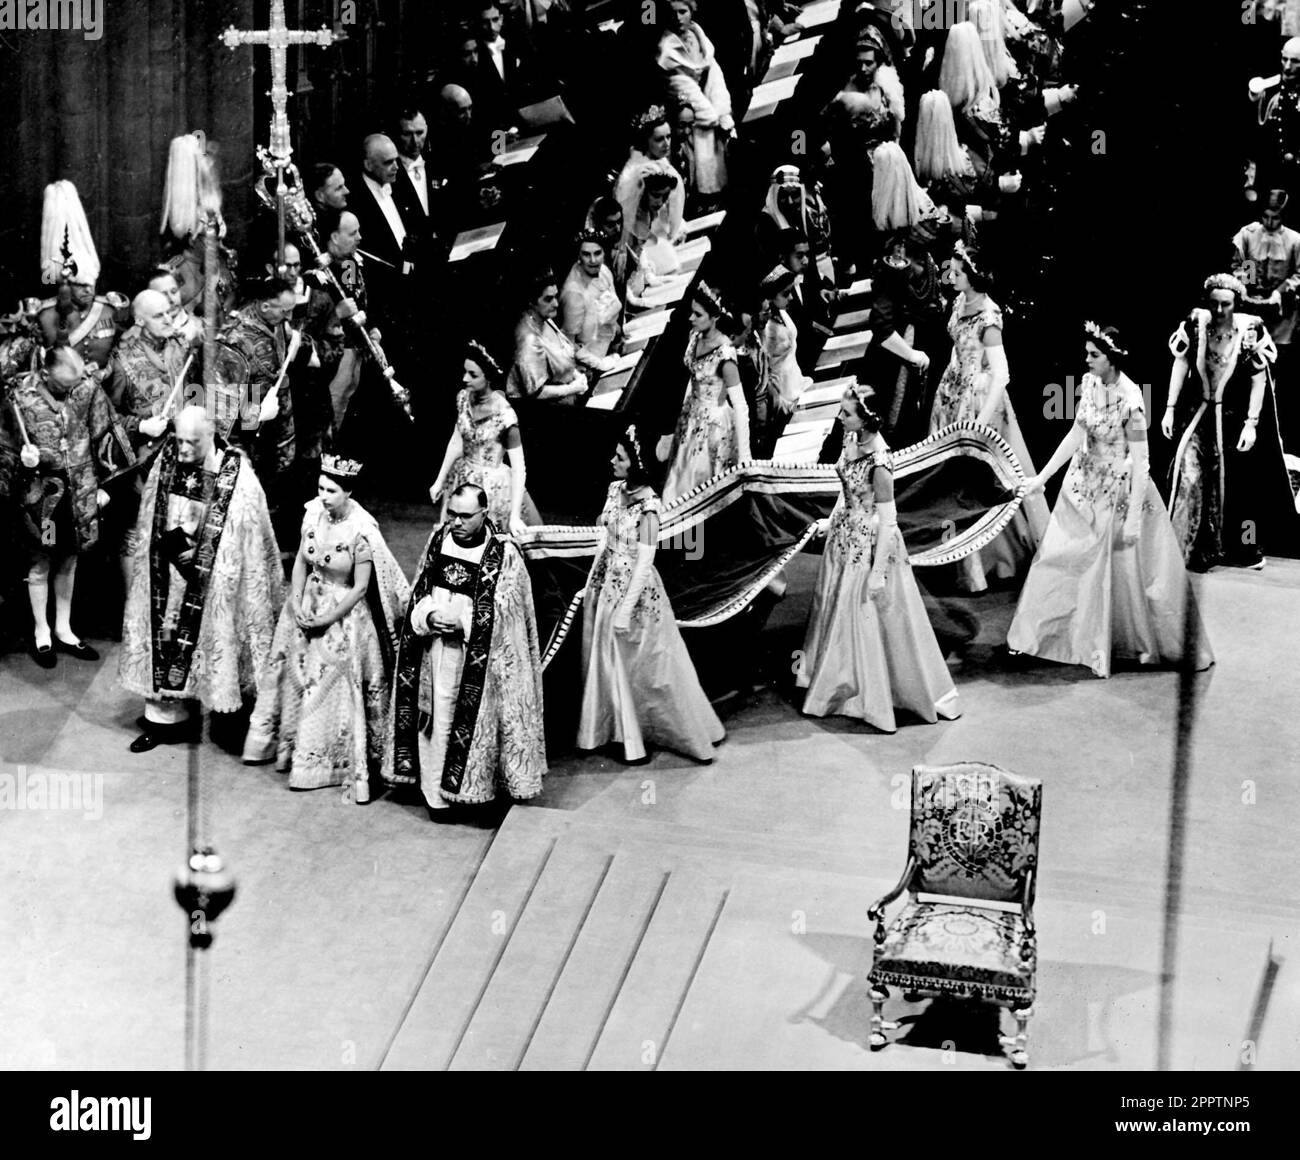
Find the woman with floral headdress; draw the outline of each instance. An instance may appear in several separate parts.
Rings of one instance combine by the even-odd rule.
[[[462,388],[456,396],[456,427],[445,452],[443,462],[430,491],[430,498],[441,507],[438,522],[444,522],[447,500],[461,484],[470,483],[480,486],[488,497],[488,515],[499,532],[521,533],[525,525],[542,523],[541,517],[526,490],[526,469],[516,413],[501,388],[502,369],[481,344],[472,340],[464,353]]]
[[[861,390],[854,385],[844,392],[838,417],[844,432],[844,448],[835,467],[843,490],[832,514],[821,527],[827,539],[796,676],[798,686],[807,690],[802,712],[816,716],[839,715],[856,717],[887,733],[896,730],[895,709],[905,709],[928,722],[959,717],[957,693],[926,613],[898,527],[891,454],[880,433],[881,420],[865,402]]]
[[[327,454],[323,458],[317,497],[306,505],[289,597],[282,610],[273,639],[268,679],[260,685],[242,753],[246,765],[274,761],[279,772],[288,772],[290,789],[309,789],[345,785],[345,799],[361,804],[370,801],[370,775],[381,773],[384,755],[392,742],[391,691],[397,644],[410,594],[410,585],[388,548],[376,520],[351,497],[362,465]]]
[[[727,82],[717,61],[714,47],[702,28],[693,19],[698,0],[669,0],[677,28],[665,34],[659,40],[657,63],[668,76],[668,83],[677,103],[691,107],[693,114],[694,169],[694,192],[704,199],[715,199],[727,185],[726,141],[735,135],[731,98]]]
[[[633,426],[619,440],[611,462],[614,478],[599,520],[603,538],[584,590],[583,649],[583,693],[577,745],[588,750],[619,742],[628,761],[644,759],[649,744],[666,747],[702,761],[709,761],[726,733],[700,685],[654,563],[659,527],[660,500],[650,485],[646,455]]]
[[[958,421],[974,422],[994,429],[1008,443],[1024,471],[1032,474],[1033,466],[1007,390],[1010,373],[1002,338],[1003,322],[1001,310],[989,295],[991,280],[970,249],[958,241],[946,280],[958,291],[947,326],[954,345],[937,390],[930,419],[931,434]],[[1048,508],[1041,495],[1027,496],[1010,523],[992,543],[961,561],[967,587],[976,593],[987,588],[989,575],[1005,580],[1021,574],[1028,565],[1048,524]]]
[[[1177,537],[1150,472],[1146,416],[1141,391],[1122,370],[1128,357],[1115,327],[1101,328],[1090,322],[1085,325],[1087,373],[1083,377],[1074,425],[1042,471],[1027,481],[1027,490],[1037,492],[1066,462],[1070,464],[1046,532],[1026,580],[1008,636],[1009,650],[1063,663],[1089,666],[1098,677],[1109,677],[1114,659],[1129,659],[1145,664],[1174,664],[1184,658],[1184,601],[1189,598],[1187,577]],[[1197,631],[1197,668],[1208,668],[1214,658],[1202,630]]]
[[[739,375],[737,352],[719,325],[727,313],[719,295],[702,281],[697,284],[690,315],[692,330],[684,359],[691,378],[675,433],[663,437],[656,448],[657,458],[671,462],[663,487],[664,503],[672,503],[712,477],[750,458],[748,407]]]

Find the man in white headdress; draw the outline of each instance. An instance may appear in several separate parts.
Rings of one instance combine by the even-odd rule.
[[[76,350],[102,384],[107,377],[112,354],[126,322],[127,298],[114,292],[97,296],[96,287],[100,272],[100,262],[76,188],[70,181],[60,180],[45,187],[41,235],[42,282],[55,287],[54,297],[42,302],[37,319],[46,349],[65,344]]]

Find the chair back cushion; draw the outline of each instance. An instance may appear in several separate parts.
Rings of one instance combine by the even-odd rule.
[[[917,892],[1013,903],[1022,902],[1026,875],[1037,870],[1042,783],[980,762],[931,767],[918,766],[913,769],[910,853],[918,866],[910,888]]]

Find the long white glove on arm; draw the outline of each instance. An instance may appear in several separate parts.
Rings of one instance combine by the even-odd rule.
[[[1085,428],[1076,422],[1061,442],[1044,468],[1036,475],[1028,478],[1026,482],[1026,494],[1031,494],[1042,488],[1045,484],[1075,453],[1083,444],[1085,437]]]
[[[748,404],[742,387],[738,385],[727,389],[727,396],[735,416],[735,427],[738,462],[750,460],[750,440]]]
[[[630,579],[628,589],[614,617],[613,627],[616,632],[622,632],[630,629],[633,610],[651,575],[656,549],[651,545],[639,543],[637,547],[637,556]]]
[[[1006,389],[1009,379],[1009,368],[1006,355],[1005,347],[1000,345],[984,347],[984,354],[991,380],[988,396],[977,418],[978,423],[992,427],[998,415],[1002,412]]]
[[[1143,504],[1150,474],[1149,442],[1145,439],[1130,442],[1131,461],[1129,503],[1123,531],[1124,541],[1131,542],[1137,540],[1140,529]]]
[[[873,558],[868,583],[868,591],[871,596],[876,596],[884,590],[888,560],[899,536],[896,503],[892,501],[877,501],[875,507],[878,523]]]

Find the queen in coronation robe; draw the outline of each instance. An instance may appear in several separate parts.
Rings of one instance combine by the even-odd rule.
[[[285,595],[281,563],[263,490],[246,455],[214,436],[212,421],[201,406],[183,408],[175,421],[175,433],[158,454],[142,495],[124,622],[119,672],[123,687],[146,698],[144,732],[131,746],[135,753],[187,737],[189,703],[196,700],[212,712],[233,713],[271,680],[270,658],[276,621]]]
[[[370,800],[370,775],[378,776],[391,741],[391,691],[397,639],[410,595],[410,585],[388,548],[375,518],[350,496],[362,465],[328,454],[323,459],[317,498],[306,504],[299,548],[293,571],[291,596],[281,614],[274,641],[271,664],[274,679],[260,690],[242,753],[246,765],[275,760],[278,771],[288,772],[290,789],[311,789],[345,784],[345,797],[361,805]]]
[[[546,770],[541,669],[531,586],[522,556],[513,543],[501,537],[487,517],[487,497],[479,486],[465,483],[449,496],[446,522],[435,529],[426,548],[400,635],[394,684],[393,744],[385,758],[384,778],[395,785],[418,785],[430,810],[446,808],[452,803],[477,804],[495,799],[499,788],[516,801],[538,796]]]

